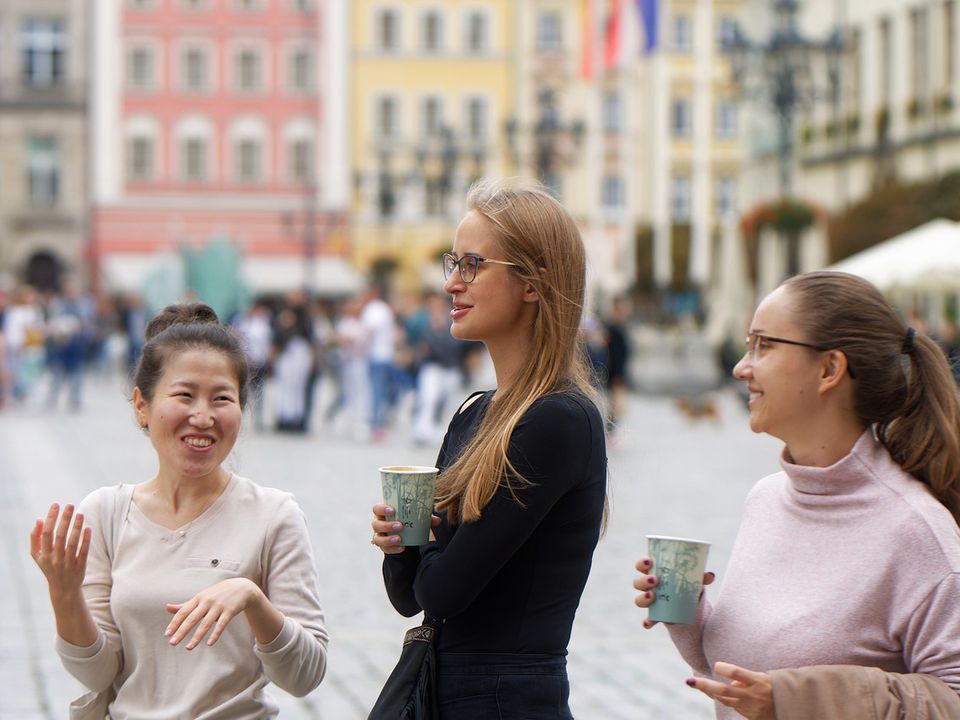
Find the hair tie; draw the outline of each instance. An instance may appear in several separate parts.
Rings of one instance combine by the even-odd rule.
[[[915,331],[912,327],[908,327],[901,351],[902,354],[912,354],[914,347],[913,341],[915,335]]]

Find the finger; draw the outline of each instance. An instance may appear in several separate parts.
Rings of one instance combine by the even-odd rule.
[[[182,621],[170,638],[170,645],[177,645],[181,640],[202,621],[206,614],[206,609],[201,606],[197,606]]]
[[[640,594],[635,597],[635,603],[638,607],[645,608],[649,607],[656,599],[656,594],[650,590]]]
[[[234,614],[226,610],[217,621],[207,642],[208,647],[215,644],[229,623],[235,616]]]
[[[70,533],[67,539],[65,550],[68,559],[75,560],[77,557],[78,547],[84,520],[82,514],[77,514],[74,518]]]
[[[373,514],[382,520],[384,520],[391,516],[395,515],[395,509],[383,503],[378,503],[373,506]]]
[[[63,513],[56,527],[54,538],[55,548],[60,549],[65,548],[67,534],[74,514],[74,507],[69,504],[64,507]]]
[[[42,519],[37,519],[30,535],[30,552],[32,557],[36,560],[41,550],[41,532],[42,534],[44,524]]]
[[[714,664],[714,672],[718,675],[725,677],[740,683],[744,686],[748,686],[764,681],[768,678],[765,673],[751,671],[733,664],[719,661]]]
[[[709,585],[713,583],[716,577],[715,573],[711,572],[706,572],[703,577],[703,585],[705,586]]]
[[[405,549],[401,544],[402,538],[398,535],[378,535],[373,536],[372,543],[387,554],[395,554],[403,552]]]
[[[644,557],[636,562],[635,569],[643,573],[648,574],[652,569],[654,564],[652,559],[648,557]]]
[[[656,625],[659,623],[657,621],[653,621],[649,619],[645,619],[642,624],[645,629],[651,629]]]
[[[41,534],[41,550],[44,552],[49,552],[53,545],[53,532],[59,512],[59,505],[54,502],[51,506],[43,522],[43,528]]]
[[[185,647],[188,651],[193,649],[202,641],[203,637],[207,634],[217,621],[212,610],[202,617],[202,619],[197,627],[196,631]]]
[[[658,579],[656,576],[648,575],[644,575],[635,579],[633,583],[634,588],[638,590],[647,590],[658,585]]]
[[[431,517],[431,527],[436,527],[442,524],[442,520],[439,515],[433,514]]]
[[[746,693],[744,689],[704,678],[691,678],[686,681],[687,685],[700,691],[712,698],[727,704],[732,701],[738,701],[744,697]]]
[[[402,530],[403,526],[401,522],[386,520],[388,521],[375,520],[371,522],[371,526],[375,533],[382,534],[389,534],[396,533]]]
[[[86,563],[88,558],[92,535],[92,528],[88,527],[83,528],[82,537],[77,558],[77,562],[79,566],[85,568]]]
[[[193,599],[186,603],[182,603],[178,606],[173,604],[167,604],[168,611],[172,607],[176,607],[175,613],[165,631],[165,636],[172,636],[196,606],[197,602],[196,599]]]

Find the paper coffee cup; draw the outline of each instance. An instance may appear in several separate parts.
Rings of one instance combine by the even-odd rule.
[[[702,582],[710,546],[709,542],[675,537],[648,535],[648,552],[654,563],[653,573],[659,579],[655,589],[656,599],[648,608],[648,618],[652,621],[679,624],[692,624],[695,619],[702,588]]]
[[[381,479],[384,503],[396,510],[395,519],[404,526],[400,532],[402,546],[422,545],[428,543],[435,497],[435,490],[438,468],[421,466],[388,466],[379,468]]]

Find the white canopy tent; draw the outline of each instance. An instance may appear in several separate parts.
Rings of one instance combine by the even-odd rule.
[[[835,264],[827,269],[852,273],[869,280],[903,309],[921,313],[931,330],[936,330],[942,323],[945,303],[948,297],[960,298],[960,223],[939,218],[876,245]]]

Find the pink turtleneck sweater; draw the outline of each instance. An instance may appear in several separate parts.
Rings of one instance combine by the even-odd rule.
[[[714,606],[703,596],[696,624],[668,626],[674,644],[696,673],[710,676],[712,664],[721,660],[759,671],[827,664],[865,665],[897,673],[933,674],[960,693],[960,530],[949,511],[917,480],[903,471],[869,430],[860,437],[849,454],[828,468],[799,466],[781,458],[782,472],[764,478],[750,492],[723,586]],[[741,718],[734,711],[717,704],[717,718]]]

